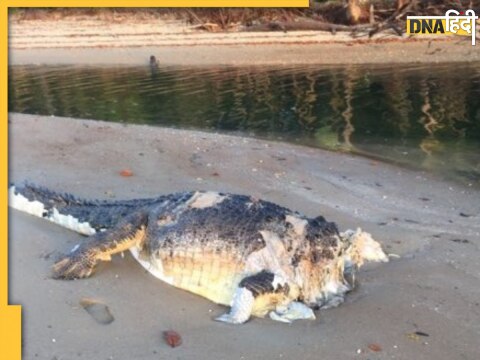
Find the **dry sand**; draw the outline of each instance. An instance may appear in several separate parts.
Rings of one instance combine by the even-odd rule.
[[[321,214],[337,222],[342,229],[362,226],[383,243],[387,251],[402,256],[386,264],[368,266],[359,273],[360,285],[339,308],[319,312],[317,321],[300,321],[287,325],[264,319],[254,319],[239,327],[211,321],[226,309],[202,298],[171,287],[147,274],[128,254],[102,266],[93,278],[77,281],[57,281],[49,278],[49,270],[55,257],[82,240],[82,236],[14,210],[10,211],[10,302],[24,305],[24,359],[261,359],[480,359],[478,344],[480,332],[480,264],[480,195],[478,191],[441,181],[428,174],[406,170],[358,157],[285,144],[216,134],[62,118],[10,114],[10,181],[17,182],[28,180],[59,191],[68,191],[87,198],[112,199],[147,197],[179,190],[210,189],[248,194],[270,200],[312,216]],[[115,319],[109,326],[97,323],[78,303],[85,297],[101,300],[108,305]],[[183,336],[183,345],[172,350],[162,341],[161,332],[173,328]],[[121,177],[118,172],[126,168],[134,172],[132,177]],[[368,348],[368,344],[378,344],[382,350],[376,353]],[[416,330],[427,333],[429,337],[412,335]]]
[[[11,20],[9,24],[10,64],[147,64],[150,55],[155,55],[162,65],[226,65],[351,64],[380,63],[417,63],[480,61],[480,52],[477,47],[472,47],[469,36],[409,38],[381,33],[370,39],[366,36],[353,39],[349,34],[340,32],[335,35],[317,31],[273,32],[235,32],[213,33],[195,30],[180,21],[158,19],[124,20],[70,17],[65,19],[29,20]]]
[[[147,197],[179,190],[210,189],[248,194],[270,200],[312,216],[321,214],[337,222],[342,229],[360,226],[372,233],[391,252],[402,256],[386,264],[365,267],[359,275],[360,287],[348,296],[346,303],[338,308],[319,312],[317,321],[299,321],[289,326],[264,319],[254,319],[243,326],[232,326],[212,321],[213,317],[227,310],[204,299],[166,285],[145,272],[128,254],[104,266],[90,279],[68,282],[49,279],[49,270],[55,258],[81,240],[81,236],[16,211],[10,211],[10,303],[23,305],[23,351],[25,359],[280,359],[478,359],[480,328],[480,264],[480,196],[479,191],[439,180],[428,174],[406,170],[354,156],[278,143],[205,133],[71,119],[10,114],[10,180],[16,182],[27,180],[60,191],[67,191],[86,198],[113,199]],[[443,41],[410,41],[390,42],[389,38],[359,44],[341,35],[323,37],[320,33],[195,34],[183,25],[140,23],[131,26],[110,22],[89,24],[89,19],[10,22],[10,64],[145,64],[151,54],[156,55],[162,65],[356,63],[479,61],[480,52],[463,37]],[[98,324],[79,304],[84,297],[100,300],[107,304],[115,320],[109,325]],[[162,341],[161,333],[172,328],[183,336],[183,345],[172,350]],[[118,175],[125,168],[132,169],[134,176],[127,178]],[[367,347],[372,344],[380,345],[381,351],[375,352]],[[417,330],[430,336],[413,335]]]

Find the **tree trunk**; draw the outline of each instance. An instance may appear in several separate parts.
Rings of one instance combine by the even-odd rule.
[[[366,22],[368,22],[370,17],[369,14],[369,0],[348,0],[346,14],[348,21],[352,24],[356,24]],[[403,1],[399,0],[397,1]]]

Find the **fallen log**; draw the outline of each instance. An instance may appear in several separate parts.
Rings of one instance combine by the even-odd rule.
[[[338,31],[349,32],[366,31],[373,26],[369,24],[359,25],[343,25],[307,20],[303,20],[301,21],[273,22],[248,26],[243,29],[246,31],[252,32],[273,31],[305,31],[309,30],[320,31],[326,31],[334,33]]]

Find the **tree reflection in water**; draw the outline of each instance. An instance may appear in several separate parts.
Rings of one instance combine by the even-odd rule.
[[[463,63],[461,72],[459,64],[434,66],[430,65],[362,66],[334,67],[317,66],[271,67],[223,67],[193,68],[149,66],[139,67],[16,66],[9,68],[9,111],[36,114],[66,116],[132,123],[138,123],[238,133],[320,147],[336,151],[352,152],[377,159],[434,171],[475,186],[480,185],[480,68]]]

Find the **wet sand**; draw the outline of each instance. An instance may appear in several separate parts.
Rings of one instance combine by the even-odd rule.
[[[319,312],[317,321],[300,321],[287,325],[264,319],[254,319],[241,326],[230,326],[211,319],[227,310],[202,298],[174,288],[152,277],[127,254],[103,265],[92,278],[78,281],[57,281],[49,278],[49,269],[56,257],[72,248],[83,237],[36,218],[10,210],[10,303],[23,305],[23,351],[25,359],[157,359],[162,358],[197,359],[292,359],[480,359],[478,344],[480,332],[480,264],[480,195],[478,190],[443,181],[430,174],[403,169],[359,157],[280,143],[207,133],[63,118],[10,114],[10,182],[20,182],[26,180],[60,191],[70,192],[85,198],[116,199],[147,197],[180,190],[209,189],[247,194],[273,201],[311,216],[322,215],[338,224],[341,229],[361,227],[373,234],[389,252],[401,256],[387,264],[372,265],[362,269],[358,277],[360,285],[341,307]],[[115,320],[107,325],[99,324],[79,305],[83,297],[97,299],[107,304]],[[162,330],[177,330],[183,336],[183,344],[174,350],[162,341]],[[118,173],[125,169],[131,170],[134,176],[124,178]],[[378,353],[368,348],[373,343],[381,347]]]
[[[268,32],[209,32],[201,31],[178,20],[166,19],[137,19],[130,17],[117,19],[74,16],[57,19],[20,20],[11,16],[9,24],[9,62],[14,65],[25,64],[118,64],[139,65],[148,63],[151,54],[157,57],[161,66],[249,65],[330,64],[376,64],[409,63],[465,62],[480,61],[480,51],[471,45],[471,38],[462,36],[446,37],[442,36],[402,37],[386,32],[379,33],[370,39],[365,33],[354,38],[348,33],[339,32],[334,35],[328,32],[310,31]]]

